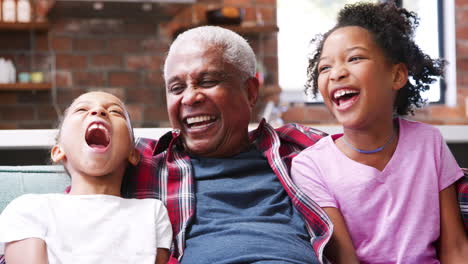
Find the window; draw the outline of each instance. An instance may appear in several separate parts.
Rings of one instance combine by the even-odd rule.
[[[314,99],[312,95],[305,96],[304,91],[304,85],[306,81],[307,55],[311,53],[310,40],[317,34],[323,34],[335,24],[337,12],[346,4],[358,2],[360,0],[296,0],[293,5],[289,0],[277,0],[277,6],[279,31],[278,38],[279,84],[282,89],[281,100],[287,102],[321,102],[320,98]],[[416,41],[423,51],[434,58],[444,57],[449,63],[444,82],[437,81],[424,96],[431,102],[437,102],[455,105],[456,84],[455,67],[455,42],[454,1],[448,0],[402,0],[403,7],[411,11],[415,11],[420,18],[420,23],[415,36]]]

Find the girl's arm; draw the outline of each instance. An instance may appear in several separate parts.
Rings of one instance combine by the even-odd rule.
[[[455,186],[453,184],[439,192],[440,205],[441,223],[439,256],[441,263],[466,263],[468,256],[468,238],[463,226],[460,210],[457,202]]]
[[[345,263],[350,264],[355,263],[359,263],[351,238],[347,229],[345,221],[339,209],[332,207],[323,207],[324,211],[326,212],[333,223],[334,227],[334,230],[330,240],[325,248],[325,256],[333,263]]]
[[[166,264],[168,262],[170,255],[169,250],[165,248],[157,248],[156,264]]]
[[[6,263],[11,264],[31,263],[32,264],[48,264],[47,252],[46,243],[42,239],[36,238],[29,238],[13,242],[7,243],[5,247],[5,259]]]

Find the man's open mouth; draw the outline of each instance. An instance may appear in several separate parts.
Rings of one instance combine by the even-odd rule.
[[[331,97],[333,102],[338,106],[351,100],[360,94],[358,90],[350,89],[340,89],[333,92],[333,93]]]
[[[199,128],[205,126],[206,126],[216,121],[218,119],[214,116],[206,115],[202,115],[198,116],[185,118],[185,122],[189,128]]]
[[[102,123],[96,122],[92,122],[94,123],[91,123],[86,132],[85,139],[88,145],[92,148],[103,149],[107,147],[109,145],[110,141],[110,135],[109,131],[106,126],[105,127]]]

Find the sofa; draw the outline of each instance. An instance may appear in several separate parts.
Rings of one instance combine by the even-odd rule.
[[[28,193],[57,193],[64,192],[65,188],[70,184],[70,178],[66,173],[62,165],[42,165],[40,166],[0,166],[0,213],[4,209],[9,202],[20,195]]]
[[[26,193],[57,193],[64,192],[66,187],[70,184],[70,178],[66,173],[62,165],[41,165],[39,166],[0,166],[0,213],[10,201],[19,196]],[[468,169],[464,169],[465,175],[457,184],[458,199],[464,220],[465,228],[468,232]]]
[[[57,193],[64,192],[66,187],[70,185],[70,178],[61,165],[42,165],[38,166],[0,166],[0,214],[8,203],[15,198],[26,193]],[[464,169],[465,175],[457,184],[458,199],[464,221],[465,229],[468,233],[468,169]],[[0,255],[0,264],[5,264],[4,256]]]

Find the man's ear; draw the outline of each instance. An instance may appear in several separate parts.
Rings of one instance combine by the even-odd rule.
[[[259,90],[259,82],[257,78],[255,77],[251,77],[246,80],[246,86],[248,99],[250,107],[253,108],[257,102]]]
[[[394,71],[393,90],[395,90],[396,91],[404,87],[409,80],[408,79],[408,70],[407,66],[403,63],[399,63],[394,65]]]
[[[65,153],[61,148],[59,145],[54,145],[51,151],[51,159],[56,163],[57,163],[66,159],[66,157]]]
[[[140,155],[139,151],[135,148],[133,148],[130,152],[129,157],[128,155],[128,160],[131,164],[135,166],[139,163],[140,159]]]

